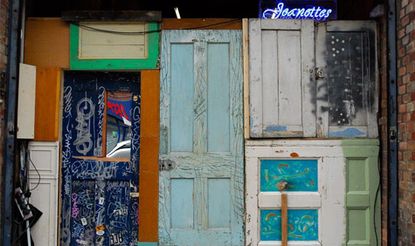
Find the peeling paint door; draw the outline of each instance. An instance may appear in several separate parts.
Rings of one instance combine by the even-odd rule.
[[[212,31],[188,30],[172,30],[162,32],[161,84],[160,121],[160,144],[159,238],[160,245],[195,246],[230,245],[243,245],[243,220],[244,210],[243,199],[244,180],[243,176],[242,91],[241,32],[233,30]]]
[[[298,137],[316,137],[315,88],[313,75],[314,71],[314,22],[310,20],[272,20],[250,19],[249,26],[250,97],[250,138]]]
[[[378,137],[377,117],[378,105],[377,67],[376,30],[376,23],[371,21],[333,21],[325,23],[318,24],[318,29],[316,47],[316,55],[317,69],[316,67],[318,129],[319,134],[323,137],[341,137],[346,138],[363,137],[374,138]]]
[[[61,245],[136,245],[138,230],[138,173],[140,118],[140,96],[139,73],[69,72],[65,72],[64,78],[62,138],[62,192]],[[114,149],[117,143],[123,143],[128,155],[120,157],[106,157],[109,152]]]
[[[247,216],[247,222],[246,235],[247,245],[274,246],[281,245],[282,232],[281,223],[281,193],[278,188],[279,182],[286,181],[289,185],[286,191],[288,203],[288,245],[329,246],[341,245],[346,235],[345,187],[346,183],[344,158],[340,141],[308,140],[274,140],[272,141],[250,141],[246,143]]]

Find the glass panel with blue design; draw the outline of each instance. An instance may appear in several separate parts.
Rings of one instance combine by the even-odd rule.
[[[297,241],[314,241],[318,240],[318,209],[313,209],[311,210],[288,210],[288,240]],[[261,210],[260,217],[261,215],[260,224],[260,239],[263,241],[281,241],[281,210]]]
[[[317,172],[318,164],[317,166],[318,160],[261,160],[261,167],[260,171],[261,175],[260,188],[261,192],[278,191],[278,183],[283,180],[288,181],[288,187],[286,191],[293,191],[318,192],[318,170]]]

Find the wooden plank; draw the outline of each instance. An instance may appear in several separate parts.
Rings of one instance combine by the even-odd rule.
[[[311,20],[303,20],[301,24],[301,60],[302,64],[300,72],[302,79],[302,105],[303,111],[302,116],[303,120],[302,124],[304,137],[315,137],[316,133],[316,118],[315,109],[316,105],[315,92],[315,87],[314,76],[310,75],[314,70],[315,66],[314,57],[314,22]]]
[[[284,64],[280,62],[278,49],[279,41],[278,43],[279,32],[275,30],[271,30],[267,31],[262,31],[262,58],[263,61],[267,61],[262,64],[262,72],[263,70],[262,79],[262,101],[267,103],[263,107],[263,116],[262,114],[263,127],[267,126],[274,125],[279,122],[280,100],[279,85],[279,81],[280,67],[284,68]],[[292,97],[293,100],[299,100],[299,97]],[[291,86],[291,82],[286,85]],[[282,75],[285,71],[281,71]],[[287,52],[286,54],[291,54]],[[283,110],[281,107],[281,111]]]
[[[59,126],[60,104],[61,71],[61,68],[45,68],[37,67],[36,74],[36,100],[35,104],[36,109],[35,114],[35,135],[34,140],[39,141],[58,141],[59,137]]]
[[[274,126],[276,122],[280,126],[301,126],[303,118],[303,108],[301,104],[303,98],[298,95],[303,90],[302,86],[302,76],[300,71],[302,70],[301,63],[301,54],[303,51],[304,47],[300,48],[301,44],[300,39],[302,35],[301,30],[291,30],[293,31],[278,30],[278,36],[265,40],[268,42],[277,41],[277,50],[280,51],[277,56],[277,66],[278,68],[276,76],[278,76],[277,80],[272,81],[273,84],[277,84],[277,90],[273,93],[278,94],[277,102],[277,106],[279,109],[277,121],[271,122],[269,125],[264,123],[264,127]],[[269,90],[272,88],[265,87],[265,83],[264,86],[263,91]],[[264,101],[264,105],[265,109],[268,105],[268,101]],[[264,70],[265,73],[269,73],[274,70],[268,69],[270,70]],[[262,60],[267,62],[274,59],[270,58]],[[268,52],[268,50],[263,50],[264,54]],[[288,127],[287,131],[291,131],[290,127]]]
[[[36,84],[36,67],[31,65],[20,63],[19,68],[19,79],[17,115],[17,139],[34,139],[35,111]]]
[[[250,137],[262,137],[262,126],[263,128],[262,117],[263,114],[262,109],[262,74],[261,69],[257,69],[262,67],[262,37],[261,24],[259,19],[250,19],[249,26],[249,38],[250,36],[249,45],[250,67],[249,75],[250,75],[249,81],[250,99]]]
[[[249,117],[250,119],[249,108],[249,23],[247,18],[242,19],[243,32],[243,72],[244,78],[243,76],[244,83],[243,87],[244,105],[243,104],[244,110],[244,138],[247,139],[249,138],[249,132],[250,124]]]
[[[48,67],[69,68],[69,25],[59,18],[27,18],[26,25],[24,55],[24,63],[34,65],[40,67]]]
[[[140,226],[139,227],[139,242],[158,242],[158,193],[159,189],[158,184],[158,178],[159,172],[158,168],[159,138],[159,104],[160,82],[160,70],[145,70],[141,72],[141,137],[140,156],[140,184],[139,192],[140,196],[139,211]]]
[[[162,25],[161,29],[164,30],[188,29],[219,29],[238,30],[242,29],[242,23],[241,19],[217,18],[210,18],[208,19],[200,18],[182,19],[170,18],[166,18],[162,20]]]
[[[282,237],[281,235],[282,241],[282,246],[287,246],[288,240],[288,216],[287,199],[287,195],[286,193],[282,193],[281,196],[281,225]]]

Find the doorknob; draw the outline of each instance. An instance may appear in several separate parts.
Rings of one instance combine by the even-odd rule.
[[[316,67],[314,71],[315,75],[315,78],[316,80],[325,78],[325,77],[324,73],[323,68]]]
[[[281,239],[281,245],[283,246],[287,246],[288,242],[288,217],[287,198],[287,194],[283,191],[287,190],[288,186],[288,181],[284,180],[282,180],[277,184],[278,188],[281,193],[281,234],[282,232]]]

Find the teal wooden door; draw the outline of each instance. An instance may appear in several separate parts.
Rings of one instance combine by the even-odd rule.
[[[206,30],[172,30],[162,32],[160,119],[160,140],[159,235],[160,245],[196,246],[229,245],[243,245],[243,223],[244,207],[243,190],[244,186],[243,169],[243,136],[242,89],[241,32],[233,30],[210,31]]]

